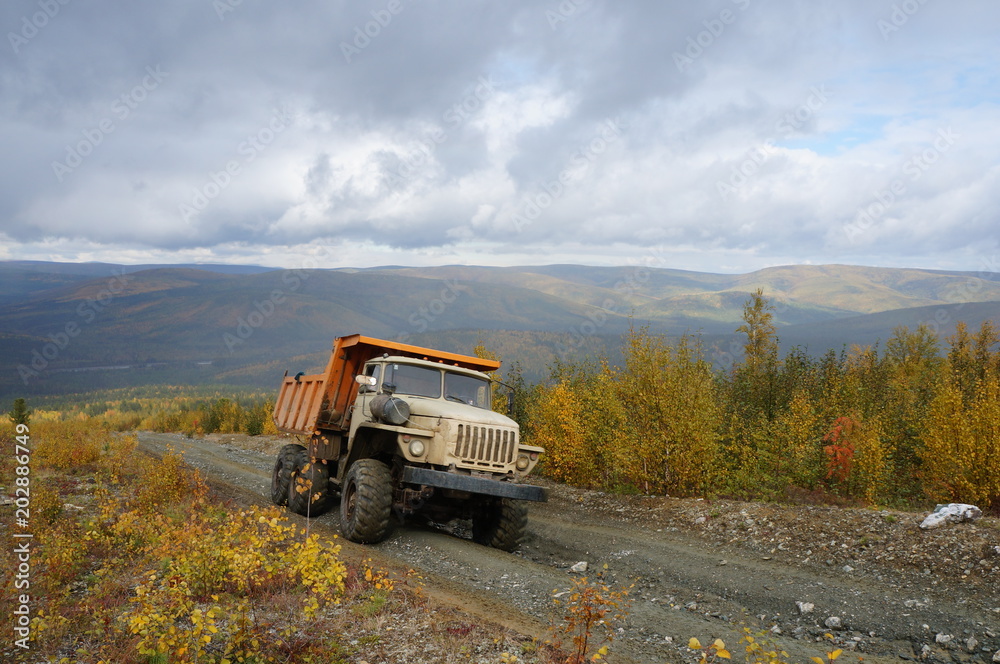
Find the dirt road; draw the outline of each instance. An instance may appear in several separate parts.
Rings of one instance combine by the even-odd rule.
[[[990,663],[1000,661],[1000,523],[994,518],[927,532],[918,530],[919,515],[861,510],[617,496],[547,484],[551,501],[532,506],[528,536],[518,553],[510,554],[472,544],[467,524],[409,524],[398,526],[388,540],[373,547],[344,547],[360,555],[382,556],[419,571],[427,580],[429,594],[523,633],[539,635],[553,617],[553,592],[569,587],[572,565],[584,562],[613,586],[633,585],[630,615],[613,648],[617,656],[639,662],[692,661],[685,646],[691,636],[707,643],[719,636],[735,649],[743,625],[767,630],[792,661],[805,662],[838,646],[846,651],[840,661],[883,662],[905,660]],[[141,447],[156,454],[173,447],[231,497],[244,502],[266,502],[274,451],[282,442],[239,438],[208,440],[169,434],[139,433]],[[314,527],[339,531],[337,509],[312,521]]]

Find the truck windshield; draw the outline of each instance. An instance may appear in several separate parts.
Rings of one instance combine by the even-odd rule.
[[[382,386],[388,386],[394,393],[435,398],[439,398],[441,394],[441,371],[425,367],[402,364],[387,364]]]
[[[465,374],[449,373],[445,372],[445,398],[450,401],[460,402],[486,409],[491,407],[490,398],[489,381]]]

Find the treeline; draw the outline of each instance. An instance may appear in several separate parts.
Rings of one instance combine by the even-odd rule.
[[[279,433],[272,420],[274,401],[270,399],[245,405],[225,397],[221,397],[211,402],[192,405],[183,404],[170,408],[162,409],[149,418],[143,421],[139,428],[162,432],[182,432],[192,435],[199,435],[215,433],[244,433],[252,436],[263,435],[275,435]]]
[[[274,394],[254,392],[224,396],[219,392],[195,394],[188,388],[163,386],[156,388],[130,388],[74,397],[71,402],[44,404],[36,408],[32,418],[39,421],[96,419],[115,431],[151,430],[161,432],[179,432],[194,436],[215,433],[242,433],[250,435],[273,435],[279,433],[272,421]]]
[[[932,501],[962,501],[1000,509],[1000,333],[989,320],[974,334],[961,324],[944,347],[928,327],[898,328],[883,348],[864,347],[814,358],[797,348],[781,357],[770,305],[759,290],[746,304],[740,333],[745,336],[744,358],[728,371],[714,371],[697,336],[673,341],[635,329],[625,339],[621,367],[601,361],[554,365],[548,382],[530,389],[520,408],[526,439],[547,449],[541,471],[558,481],[610,490],[686,496],[731,496],[743,498],[846,500],[865,504],[898,505]]]

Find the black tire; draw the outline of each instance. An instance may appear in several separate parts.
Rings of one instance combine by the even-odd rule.
[[[342,489],[340,513],[341,531],[344,537],[350,541],[369,544],[381,541],[389,535],[392,503],[392,479],[388,466],[380,461],[373,459],[360,459],[352,464],[347,473]]]
[[[311,460],[307,451],[303,448],[298,454],[287,495],[287,504],[290,510],[303,516],[311,517],[318,516],[326,512],[329,506],[330,496],[328,464],[321,460]]]
[[[522,501],[504,498],[486,501],[477,509],[473,517],[473,540],[478,543],[509,552],[515,551],[523,539],[527,530],[528,510],[527,505]]]
[[[280,506],[285,506],[288,501],[289,488],[292,476],[299,458],[300,453],[305,453],[305,448],[300,444],[285,444],[278,453],[272,473],[270,498],[274,504]]]

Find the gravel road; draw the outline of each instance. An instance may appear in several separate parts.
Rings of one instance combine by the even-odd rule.
[[[549,503],[532,505],[528,537],[517,553],[510,554],[472,544],[467,523],[398,525],[388,540],[370,548],[343,543],[348,554],[390,559],[423,575],[429,595],[525,634],[540,635],[554,615],[553,593],[570,586],[572,565],[584,562],[613,586],[632,585],[630,614],[613,647],[618,660],[648,663],[692,661],[685,646],[691,636],[707,643],[720,636],[735,649],[743,625],[770,630],[774,640],[798,663],[838,647],[846,651],[841,660],[1000,663],[1000,520],[991,517],[926,532],[917,527],[923,515],[873,510],[608,495],[539,481],[549,490]],[[241,502],[266,502],[274,453],[286,440],[226,435],[193,440],[181,435],[140,432],[140,447],[156,454],[173,447],[227,495]],[[337,509],[312,521],[313,527],[339,532]]]

